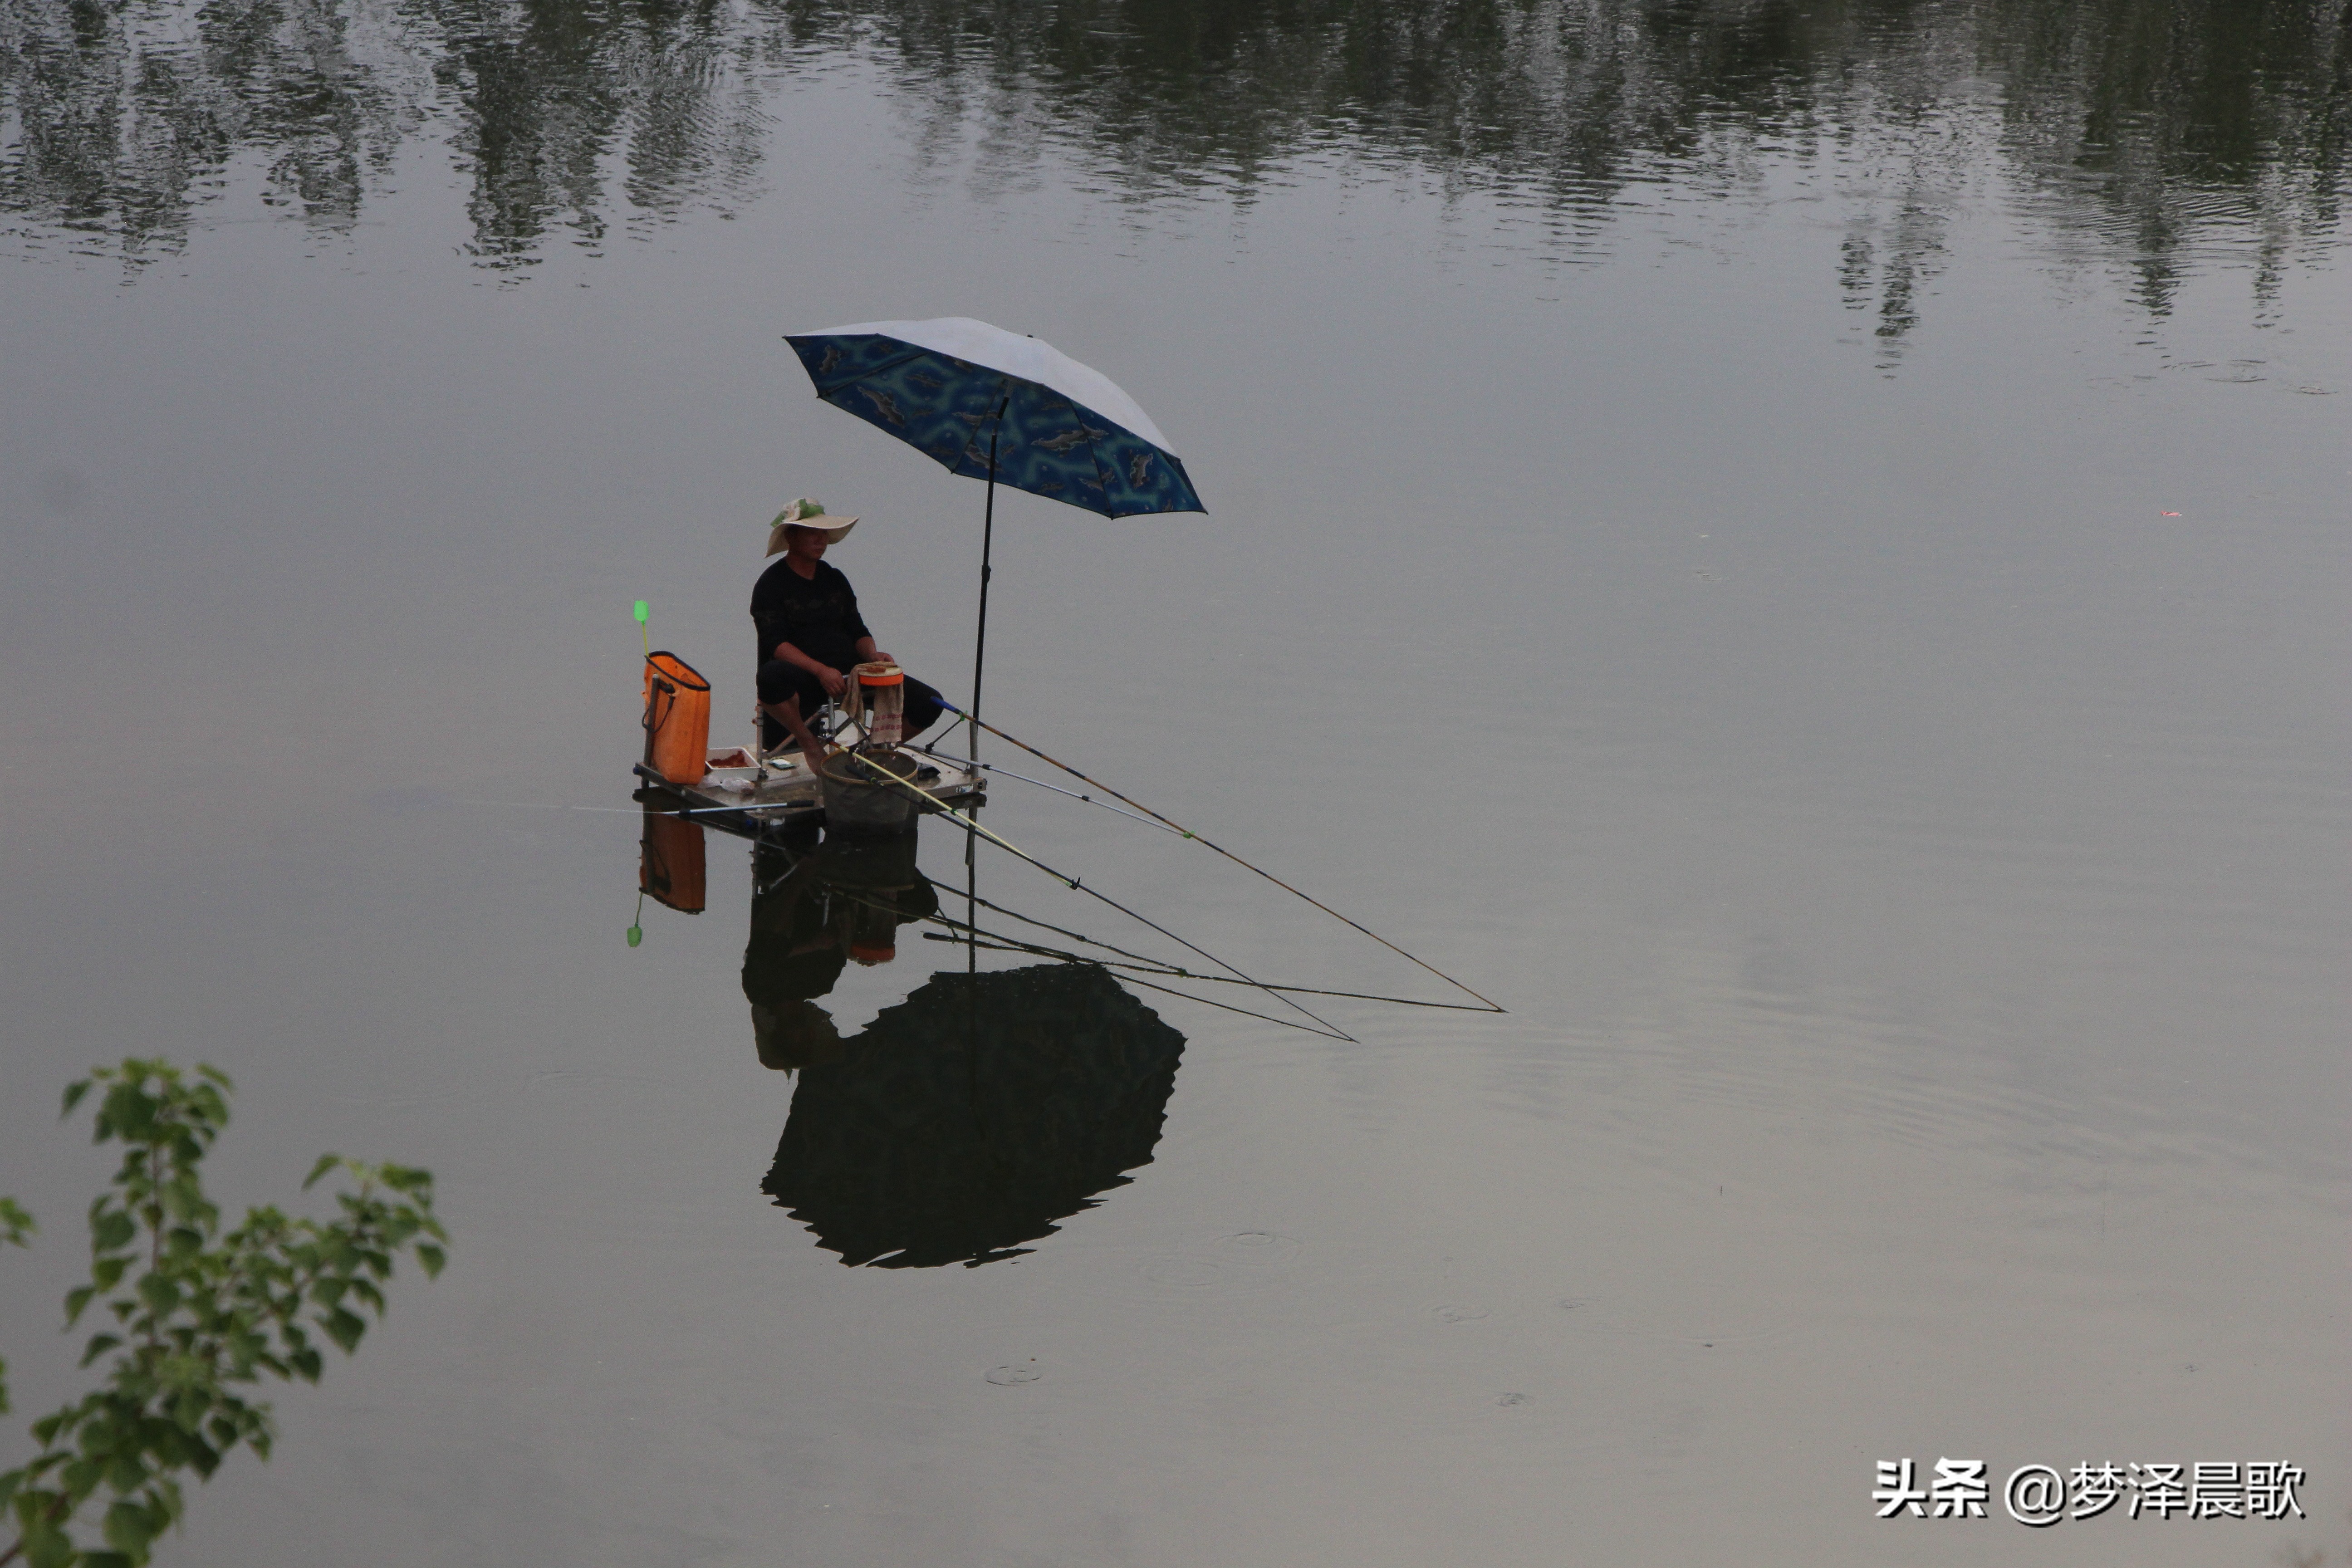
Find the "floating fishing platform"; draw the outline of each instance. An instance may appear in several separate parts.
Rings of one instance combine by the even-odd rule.
[[[751,840],[824,824],[825,817],[822,784],[797,748],[768,758],[763,764],[743,747],[709,749],[706,775],[695,784],[678,784],[642,761],[632,769],[645,785],[638,798],[657,809],[666,807],[693,821]],[[915,763],[914,785],[929,799],[919,808],[928,813],[939,809],[931,802],[959,809],[984,802],[986,777],[978,770],[909,744],[894,750]],[[834,742],[851,746],[860,738],[854,724],[845,724]]]

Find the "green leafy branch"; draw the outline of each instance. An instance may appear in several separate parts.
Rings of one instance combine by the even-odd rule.
[[[0,1475],[0,1509],[16,1528],[0,1566],[22,1557],[30,1568],[135,1568],[149,1562],[153,1541],[183,1515],[182,1474],[207,1480],[228,1453],[242,1446],[266,1460],[276,1433],[270,1405],[239,1391],[266,1378],[317,1382],[323,1369],[320,1339],[353,1352],[372,1316],[381,1319],[395,1258],[408,1252],[431,1278],[444,1267],[446,1234],[432,1212],[432,1175],[421,1169],[321,1156],[303,1187],[340,1171],[357,1184],[337,1194],[338,1215],[330,1220],[289,1216],[275,1207],[254,1208],[226,1235],[197,1169],[228,1120],[229,1079],[207,1065],[188,1075],[163,1059],[128,1058],[66,1089],[66,1114],[99,1088],[94,1141],[124,1145],[122,1163],[89,1210],[91,1279],[65,1299],[68,1329],[97,1304],[109,1322],[87,1341],[80,1364],[106,1363],[100,1386],[32,1425],[39,1452],[24,1467]],[[75,1541],[74,1522],[102,1488],[112,1496],[100,1523],[103,1549]],[[0,1198],[0,1239],[22,1244],[33,1221],[12,1201]]]
[[[12,1198],[0,1195],[0,1245],[29,1247],[28,1237],[37,1229],[35,1219]],[[5,1375],[6,1366],[5,1359],[0,1359],[0,1415],[9,1410]]]

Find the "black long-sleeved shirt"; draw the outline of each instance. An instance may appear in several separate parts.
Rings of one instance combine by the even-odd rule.
[[[871,635],[858,610],[856,594],[845,576],[829,563],[819,562],[813,578],[801,578],[786,558],[776,561],[758,580],[750,605],[760,642],[759,663],[776,658],[776,645],[787,641],[808,657],[845,673],[858,662],[856,643]]]

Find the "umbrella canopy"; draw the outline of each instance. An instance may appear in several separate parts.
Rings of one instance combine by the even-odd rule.
[[[955,473],[994,481],[1111,517],[1204,510],[1178,457],[1143,410],[1110,379],[1036,340],[967,318],[863,323],[787,336],[822,398],[914,446]]]
[[[1053,964],[973,974],[938,973],[898,1005],[884,1010],[835,1061],[803,1068],[765,1190],[847,1264],[899,1267],[972,1266],[1011,1256],[1152,1159],[1185,1038],[1095,965]]]

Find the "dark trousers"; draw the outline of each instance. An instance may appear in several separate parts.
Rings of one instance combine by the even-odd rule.
[[[758,695],[762,706],[776,706],[798,697],[803,718],[813,718],[823,707],[826,696],[817,677],[780,658],[763,662],[758,673]],[[908,675],[904,680],[904,736],[910,740],[935,723],[945,710],[940,692]],[[762,713],[762,743],[771,750],[781,743],[788,732],[777,720]]]

